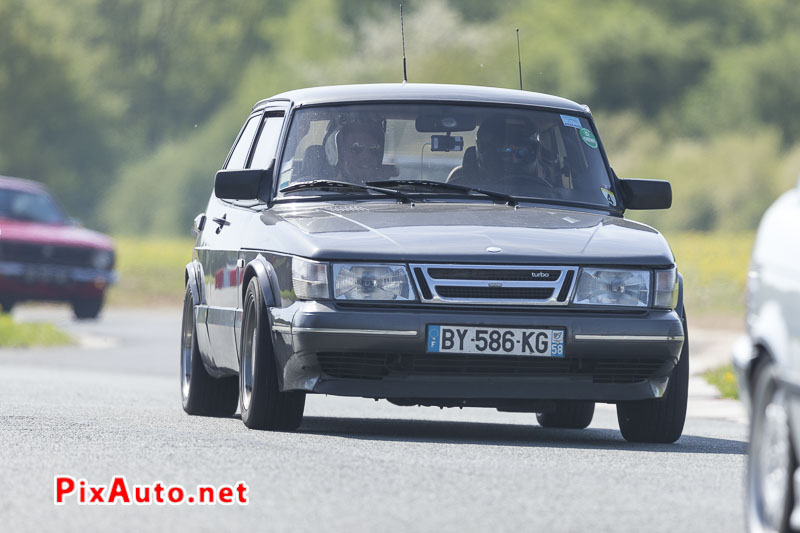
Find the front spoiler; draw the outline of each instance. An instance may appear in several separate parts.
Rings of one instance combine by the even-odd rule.
[[[337,306],[331,303],[307,302],[298,305],[287,324],[286,315],[272,317],[273,332],[277,341],[279,372],[282,390],[301,390],[316,393],[377,398],[438,398],[547,400],[564,399],[611,402],[660,398],[666,390],[669,375],[679,359],[685,336],[681,320],[674,311],[650,311],[634,313],[573,312],[569,310],[458,310],[413,307],[385,309]],[[398,369],[372,380],[328,375],[322,370],[318,354],[333,352],[351,353],[363,358],[373,354],[412,358],[431,356],[426,352],[427,326],[436,324],[512,327],[551,327],[565,329],[565,359],[591,359],[613,358],[617,361],[652,361],[657,370],[646,378],[633,383],[598,383],[588,375],[463,376],[453,375],[417,375]]]

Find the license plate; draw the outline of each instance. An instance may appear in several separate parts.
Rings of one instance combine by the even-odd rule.
[[[69,279],[69,274],[65,269],[54,266],[29,266],[25,270],[23,277],[24,282],[31,284],[65,284]]]
[[[564,330],[556,329],[506,328],[429,325],[428,330],[426,351],[430,353],[454,353],[477,354],[517,355],[552,357],[564,357]]]

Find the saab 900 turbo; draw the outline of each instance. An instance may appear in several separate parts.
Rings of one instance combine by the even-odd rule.
[[[621,434],[631,441],[673,442],[681,435],[685,418],[689,361],[681,278],[666,240],[652,227],[623,218],[627,209],[664,209],[671,205],[671,187],[665,181],[620,179],[612,172],[588,107],[555,96],[494,88],[403,83],[313,88],[288,92],[258,102],[246,119],[215,182],[206,212],[195,219],[197,237],[193,261],[186,266],[181,356],[181,387],[184,410],[194,415],[231,416],[240,406],[242,421],[250,428],[293,430],[301,425],[306,394],[314,393],[384,399],[398,405],[490,407],[503,411],[536,413],[542,427],[584,428],[591,423],[596,402],[616,404]]]

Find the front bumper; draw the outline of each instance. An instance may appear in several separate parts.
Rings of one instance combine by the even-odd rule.
[[[83,297],[101,296],[107,287],[117,281],[116,272],[91,268],[62,265],[0,261],[0,293],[5,297],[16,301],[29,300],[42,300],[57,301]]]
[[[332,303],[306,302],[295,304],[293,312],[274,315],[272,321],[284,390],[297,390],[338,395],[396,399],[451,399],[465,399],[486,403],[492,400],[534,400],[578,399],[610,402],[659,398],[665,392],[669,375],[679,358],[684,339],[682,321],[674,311],[651,310],[639,313],[597,312],[569,309],[535,309],[471,310],[422,306],[382,308],[337,305]],[[565,358],[553,357],[433,354],[425,352],[428,325],[449,325],[497,327],[558,328],[565,329]]]

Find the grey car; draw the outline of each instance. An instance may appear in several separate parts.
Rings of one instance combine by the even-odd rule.
[[[800,442],[800,283],[800,268],[797,262],[800,257],[800,240],[796,234],[800,224],[800,181],[798,186],[782,195],[764,214],[756,238],[748,274],[746,323],[748,335],[738,340],[734,348],[734,365],[737,371],[742,398],[750,408],[751,420],[746,492],[748,527],[750,531],[781,531],[800,530],[800,472],[797,467]]]
[[[662,209],[671,206],[671,187],[665,181],[620,179],[612,172],[588,107],[556,96],[497,88],[402,83],[312,88],[288,92],[258,102],[249,114],[216,180],[206,211],[195,219],[197,237],[193,261],[187,265],[181,353],[181,386],[184,410],[194,415],[231,416],[240,407],[243,422],[250,428],[293,430],[301,425],[306,393],[385,399],[401,406],[480,407],[535,414],[545,427],[586,428],[591,422],[596,402],[616,404],[621,434],[630,441],[673,442],[681,436],[687,407],[688,345],[681,279],[668,243],[656,229],[624,218],[627,209]]]

